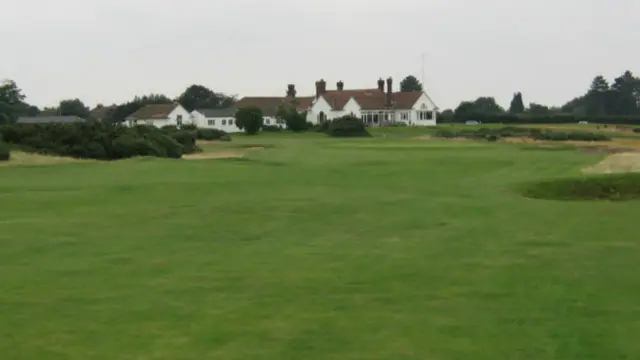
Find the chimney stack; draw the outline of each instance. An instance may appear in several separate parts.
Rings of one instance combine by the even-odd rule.
[[[390,107],[392,106],[392,95],[393,91],[392,84],[392,79],[393,78],[389,77],[386,82],[387,82],[387,93],[386,98],[387,106]]]
[[[290,84],[288,85],[287,94],[286,92],[287,97],[295,98],[296,97],[296,93],[295,86],[294,84]]]
[[[377,81],[379,91],[384,92],[384,85],[385,83],[383,79],[381,78]]]
[[[320,83],[320,87],[321,93],[322,94],[326,93],[326,83],[324,79],[321,79],[319,83]]]
[[[337,82],[337,90],[339,91],[343,91],[344,87],[344,83],[342,81],[338,81],[340,82]]]
[[[316,93],[316,98],[318,98],[321,94],[321,86],[320,81],[316,81],[315,83]]]

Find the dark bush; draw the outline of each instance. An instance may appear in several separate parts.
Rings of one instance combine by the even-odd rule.
[[[264,124],[263,113],[261,109],[257,107],[246,107],[238,110],[235,115],[235,122],[237,127],[242,130],[249,135],[254,135],[258,133]]]
[[[278,132],[282,131],[282,128],[276,125],[263,125],[262,127],[262,131],[269,132]]]
[[[486,140],[490,142],[495,142],[500,138],[496,135],[491,134],[486,136]]]
[[[194,131],[198,130],[198,127],[196,125],[192,124],[185,124],[180,127],[181,130],[185,130]]]
[[[634,128],[633,131],[635,133],[640,133],[640,128]]]
[[[184,154],[188,154],[193,153],[199,151],[199,149],[196,145],[196,135],[194,131],[181,130],[172,134],[171,133],[171,137],[180,144],[182,145]]]
[[[327,132],[328,135],[336,137],[364,137],[371,135],[368,133],[364,124],[360,119],[351,115],[347,115],[342,117],[332,120],[329,125]]]
[[[6,161],[10,160],[10,150],[9,146],[5,142],[0,139],[0,161]]]
[[[574,178],[560,179],[546,181],[527,184],[521,188],[521,192],[525,197],[533,198],[555,200],[625,200],[640,199],[640,173],[627,173],[623,174],[614,174]]]
[[[228,134],[224,131],[216,129],[198,129],[196,132],[197,139],[202,140],[218,140],[222,137]]]
[[[161,128],[162,131],[167,133],[172,132],[176,132],[180,129],[177,126],[173,125],[166,125],[162,127]]]
[[[195,151],[195,141],[192,134],[189,136],[175,132],[164,131],[152,126],[137,126],[130,128],[119,125],[97,122],[71,124],[13,124],[0,127],[0,133],[7,142],[27,150],[46,154],[105,160],[120,159],[135,156],[152,156],[180,158],[185,151]],[[172,136],[177,136],[184,145],[175,140]]]
[[[228,135],[225,135],[221,136],[219,140],[222,141],[231,141],[231,136],[227,134]]]

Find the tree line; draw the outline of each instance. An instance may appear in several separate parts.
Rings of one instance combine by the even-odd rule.
[[[494,97],[484,96],[471,101],[463,101],[454,109],[447,109],[438,114],[441,121],[460,121],[482,119],[537,119],[541,121],[548,118],[553,118],[552,122],[557,122],[561,119],[586,119],[607,118],[612,119],[625,118],[627,122],[640,122],[640,77],[635,76],[631,71],[626,71],[610,83],[601,75],[595,76],[585,93],[570,100],[560,106],[550,106],[532,102],[525,106],[524,95],[520,92],[515,92],[508,107],[504,108],[497,103]],[[115,123],[121,121],[140,108],[149,104],[163,104],[177,101],[190,111],[199,108],[228,108],[237,100],[236,96],[214,91],[202,85],[190,85],[175,99],[162,94],[150,94],[136,97],[129,101],[100,108],[93,112],[78,98],[61,100],[57,106],[40,108],[25,101],[25,95],[14,81],[7,80],[0,83],[0,123],[11,123],[21,116],[56,115],[69,115]],[[400,82],[400,91],[421,91],[424,87],[415,76],[409,75]]]
[[[105,121],[111,123],[117,123],[122,121],[129,115],[146,105],[153,104],[169,104],[177,101],[189,111],[200,108],[227,108],[234,104],[237,99],[236,96],[214,91],[202,85],[192,85],[188,87],[175,99],[162,94],[151,94],[135,97],[131,100],[120,104],[114,104],[106,106],[100,105],[91,110],[80,98],[61,100],[57,106],[40,108],[25,101],[26,96],[13,80],[5,80],[0,85],[0,124],[14,123],[19,117],[26,116],[77,116],[85,119]]]
[[[521,92],[515,92],[507,110],[500,106],[493,97],[480,97],[472,101],[463,101],[454,109],[447,109],[440,114],[442,119],[454,121],[473,120],[480,117],[491,118],[510,117],[515,119],[514,115],[521,119],[534,118],[542,119],[552,117],[557,118],[612,119],[632,119],[640,124],[640,77],[634,76],[631,71],[626,71],[610,83],[601,75],[596,76],[583,94],[570,100],[558,107],[548,106],[533,102],[526,106]]]

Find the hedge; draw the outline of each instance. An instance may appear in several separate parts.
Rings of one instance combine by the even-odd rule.
[[[487,124],[495,123],[512,124],[531,124],[535,123],[546,124],[561,124],[585,122],[603,124],[640,125],[640,116],[614,116],[610,115],[596,116],[586,116],[571,114],[560,113],[550,114],[515,114],[507,113],[495,114],[473,113],[453,115],[454,117],[439,115],[439,122],[448,122],[463,123],[466,121],[477,121]]]
[[[173,158],[179,158],[186,153],[191,153],[199,150],[195,145],[196,133],[182,130],[178,131],[165,131],[151,126],[139,125],[131,128],[119,125],[96,122],[69,124],[15,124],[0,126],[0,133],[6,142],[28,150],[46,154],[105,160],[111,160],[127,158],[137,156],[151,156]]]
[[[500,138],[513,137],[520,137],[529,138],[537,140],[558,141],[565,141],[569,140],[582,141],[607,141],[612,139],[604,133],[593,133],[581,131],[556,131],[518,127],[503,127],[501,128],[462,129],[457,131],[448,129],[442,129],[434,132],[434,136],[445,138],[456,138],[485,139],[491,141],[496,141]]]
[[[329,136],[340,137],[365,137],[370,135],[367,131],[365,126],[361,119],[351,115],[347,115],[328,122],[328,129],[326,132]]]

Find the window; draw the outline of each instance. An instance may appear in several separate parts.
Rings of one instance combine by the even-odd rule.
[[[267,125],[270,125],[270,120],[268,119],[266,119],[265,122]]]
[[[211,126],[215,126],[215,120],[210,120],[212,119],[208,120],[208,125]]]
[[[418,120],[430,120],[432,117],[432,112],[428,111],[419,111],[417,112]]]
[[[183,116],[181,115],[177,115],[177,124],[178,126],[182,126],[183,124]]]
[[[233,125],[233,119],[229,119],[228,121],[228,125]]]
[[[224,119],[223,118],[222,123],[223,126],[226,125],[226,119]]]
[[[409,119],[409,113],[407,112],[402,112],[401,115],[401,120],[404,120],[405,121]]]

